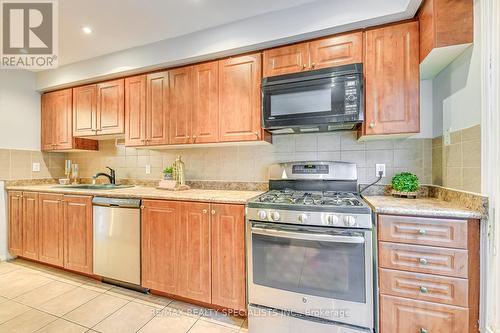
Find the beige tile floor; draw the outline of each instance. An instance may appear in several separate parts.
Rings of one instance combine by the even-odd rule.
[[[248,331],[245,318],[231,316],[212,310],[158,296],[148,295],[110,285],[88,278],[43,265],[18,259],[8,262],[0,262],[0,333],[6,332],[73,333],[85,332],[120,333],[132,332],[151,333],[157,332],[180,333],[243,333]]]

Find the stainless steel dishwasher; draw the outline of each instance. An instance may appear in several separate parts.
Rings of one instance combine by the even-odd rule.
[[[94,197],[93,201],[93,273],[113,281],[140,286],[141,282],[141,257],[140,242],[141,228],[140,209],[141,201],[138,199],[124,199],[116,198]]]

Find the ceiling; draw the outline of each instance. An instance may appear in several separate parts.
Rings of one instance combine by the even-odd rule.
[[[106,54],[182,35],[263,14],[288,8],[315,1],[314,0],[140,0],[64,0],[59,2],[59,64],[62,65],[76,62]],[[86,36],[82,31],[82,26],[91,26],[93,33]]]

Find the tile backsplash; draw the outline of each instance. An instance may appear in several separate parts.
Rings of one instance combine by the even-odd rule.
[[[172,164],[177,155],[181,155],[186,167],[186,179],[192,180],[264,182],[268,181],[268,168],[273,163],[296,160],[336,160],[354,162],[358,165],[358,177],[361,183],[365,183],[375,180],[375,163],[385,163],[387,176],[382,182],[387,184],[396,172],[411,171],[418,176],[423,184],[430,184],[432,179],[432,139],[397,139],[378,141],[360,142],[356,141],[356,132],[335,132],[326,133],[273,136],[273,143],[253,146],[243,145],[228,147],[221,147],[154,150],[156,149],[130,148],[115,145],[115,141],[101,141],[99,152],[69,153],[68,158],[79,164],[81,177],[90,177],[100,171],[105,171],[106,165],[116,169],[118,178],[135,179],[161,179],[163,168]],[[146,165],[151,165],[151,173],[146,175]]]
[[[64,161],[67,154],[61,153],[43,153],[39,151],[4,149],[0,149],[0,180],[40,179],[51,178],[60,178],[64,176]],[[33,172],[32,167],[33,163],[40,163],[40,172]]]
[[[450,133],[450,143],[445,145],[442,136],[433,139],[432,147],[433,171],[433,184],[455,189],[479,193],[481,192],[481,131],[480,124],[472,127]]]

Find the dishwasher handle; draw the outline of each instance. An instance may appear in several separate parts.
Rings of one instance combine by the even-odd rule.
[[[98,197],[94,197],[91,203],[95,206],[111,207],[132,208],[140,208],[141,204],[141,200],[140,199],[118,198]]]

